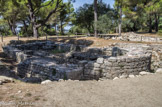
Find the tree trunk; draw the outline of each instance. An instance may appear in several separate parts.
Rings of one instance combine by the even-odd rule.
[[[149,22],[149,33],[152,33],[152,20],[150,15]]]
[[[19,34],[17,34],[18,42],[20,39],[20,38]]]
[[[120,14],[119,23],[119,36],[121,36],[121,32],[122,24],[122,6],[120,6],[120,10],[118,11],[120,11],[119,16]]]
[[[16,33],[14,25],[10,20],[6,20],[8,21],[8,24],[13,35],[16,35]]]
[[[94,0],[94,31],[95,33],[94,34],[96,38],[97,36],[97,0]]]
[[[158,16],[155,12],[155,31],[158,32]]]
[[[60,26],[61,24],[60,28],[61,26],[61,35],[64,35],[63,26],[62,21],[60,21]]]
[[[24,28],[24,32],[27,32],[27,26],[25,20],[23,20]]]
[[[55,35],[57,31],[57,25],[55,23],[54,27],[55,25],[54,29],[55,27]]]
[[[16,35],[17,33],[15,29],[14,25],[12,25],[12,31],[13,35]]]
[[[35,26],[33,26],[33,34],[35,38],[38,38],[38,28]]]
[[[44,20],[43,19],[41,23],[39,23],[37,22],[35,14],[43,7],[45,6],[41,6],[40,9],[39,7],[37,11],[35,10],[34,12],[34,8],[32,7],[34,7],[32,3],[32,0],[26,0],[28,1],[27,4],[30,16],[30,20],[32,24],[33,29],[33,33],[34,37],[38,38],[38,31],[39,27],[44,26],[42,25],[46,25],[45,24],[52,15],[52,14],[56,13],[60,3],[61,3],[61,0],[56,0],[56,5],[54,9],[50,11],[46,18]],[[47,5],[49,5],[54,1],[52,1]]]
[[[1,37],[1,42],[3,42],[3,34],[0,33]]]
[[[31,0],[28,0],[28,5],[30,17],[32,23],[33,31],[33,36],[36,38],[38,38],[38,28],[36,22],[36,18],[34,14],[34,11],[33,6]]]

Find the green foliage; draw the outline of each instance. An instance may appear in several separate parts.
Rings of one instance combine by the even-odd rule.
[[[124,18],[123,21],[122,26],[123,32],[127,32],[132,31],[134,30],[132,29],[134,25],[134,24],[130,19]]]
[[[93,4],[85,4],[81,7],[79,7],[75,13],[75,20],[72,21],[72,24],[76,26],[73,26],[70,30],[70,32],[85,33],[83,32],[89,33],[87,32],[92,33],[94,32],[94,8]],[[110,8],[110,6],[104,3],[99,1],[98,6],[98,10],[97,12],[99,13],[97,13],[99,17],[107,13],[108,12],[114,10]]]
[[[11,35],[11,30],[10,32],[9,27],[6,21],[2,19],[0,19],[0,33],[3,35]]]
[[[109,13],[103,15],[99,17],[97,24],[97,28],[100,33],[110,33],[111,31],[115,31],[115,26],[117,26],[116,19],[114,17],[114,13],[115,12],[112,11],[108,12]]]
[[[41,35],[45,32],[50,35],[55,34],[55,30],[52,28],[56,25],[60,27],[61,26],[63,30],[65,26],[73,19],[72,16],[74,9],[71,3],[71,0],[67,3],[63,3],[63,1],[62,0],[58,0],[59,2],[59,4],[56,12],[49,17],[46,22],[46,20],[47,16],[55,9],[57,0],[31,0],[32,4],[34,16],[36,21],[35,22],[36,25],[41,24],[41,26],[45,26],[44,31],[42,31],[42,29],[38,27],[39,33]],[[33,23],[31,17],[29,17],[31,13],[28,11],[30,10],[28,4],[28,3],[30,0],[0,0],[0,15],[7,23],[9,27],[13,34],[14,35],[16,35],[16,31],[17,25],[21,25],[19,35],[25,36],[29,36],[33,35]],[[61,21],[62,25],[59,25]],[[48,27],[49,25],[50,27],[50,28]],[[48,30],[46,29],[47,27],[48,29]]]
[[[162,15],[159,20],[159,29],[158,33],[162,36]]]
[[[159,18],[157,18],[161,15],[162,11],[162,0],[138,0],[134,1],[130,0],[123,0],[122,9],[125,16],[124,18],[128,20],[125,20],[126,22],[122,22],[127,25],[123,27],[123,30],[128,31],[136,31],[138,30],[143,31],[147,31],[151,32],[153,29],[157,30]],[[128,23],[126,24],[126,23],[128,21],[131,22],[128,27],[128,24]],[[119,0],[115,0],[117,1]]]
[[[57,32],[60,34],[64,34],[64,30],[67,25],[73,25],[69,32],[72,33],[94,33],[94,4],[85,4],[78,8],[74,13],[74,8],[71,2],[74,0],[70,0],[64,4],[63,0],[59,0],[61,2],[58,6],[57,11],[50,16],[46,22],[46,19],[49,14],[56,6],[56,2],[57,0],[0,0],[0,33],[4,35],[16,35],[17,33],[16,31],[18,27],[20,28],[19,35],[22,36],[33,36],[33,25],[38,26],[39,24],[38,30],[39,35],[43,35],[47,34],[49,35],[53,35]],[[122,9],[122,32],[137,31],[155,31],[161,34],[162,32],[162,0],[115,0],[114,9],[111,9],[110,6],[102,2],[102,0],[98,0],[98,6],[97,4],[98,12],[98,17],[97,28],[100,33],[106,33],[115,32],[115,29],[121,21],[119,20],[121,15],[119,10]],[[28,1],[31,1],[34,13],[33,15],[35,20],[34,24],[30,16],[31,12],[30,14]]]
[[[64,6],[60,12],[60,17],[59,15],[60,23],[60,27],[59,25],[60,29],[60,34],[63,35],[64,33],[64,27],[68,25],[69,23],[70,22],[74,20],[75,20],[74,17],[74,9],[72,4],[70,3],[72,2],[67,2],[69,3],[64,3]]]
[[[76,32],[79,33],[87,33],[89,31],[87,29],[83,28],[82,28],[79,26],[75,26],[71,27],[71,29],[69,31],[70,33],[75,34]]]
[[[67,76],[66,72],[64,72],[64,76],[63,79],[66,80],[68,79]]]

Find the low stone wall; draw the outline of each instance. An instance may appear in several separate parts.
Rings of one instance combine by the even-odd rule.
[[[131,32],[123,34],[123,40],[132,41],[146,42],[162,42],[162,38],[158,37],[145,36],[138,34],[137,34],[133,32]]]
[[[61,43],[49,41],[45,41],[47,42],[37,42],[24,44],[16,45],[10,45],[20,50],[51,50],[56,49],[61,50],[66,52],[73,51],[81,51],[86,47],[82,45],[77,45],[69,44]]]
[[[57,64],[54,60],[45,58],[32,58],[27,60],[23,62],[22,61],[19,65],[18,63],[18,69],[17,71],[19,76],[23,78],[26,77],[36,77],[42,80],[50,79],[50,80],[69,79],[73,79],[73,80],[77,79],[81,79],[81,78],[83,71],[82,67],[78,67],[78,65],[72,65],[68,64],[70,65]]]
[[[138,54],[142,54],[140,55],[148,53],[152,54],[151,61],[151,69],[154,73],[158,68],[162,68],[162,44],[148,44],[150,45],[140,43],[136,44],[138,43],[129,43],[129,46],[128,43],[118,43],[114,45],[120,48],[123,48],[129,51],[130,52],[134,53],[135,55],[135,51],[138,50]],[[139,52],[140,51],[142,52]]]
[[[22,62],[28,58],[28,55],[24,54],[24,52],[16,48],[10,46],[7,46],[3,47],[3,52],[9,56],[9,57],[13,59],[19,63]]]
[[[150,54],[145,54],[147,55],[135,56],[131,57],[125,56],[112,57],[106,58],[98,58],[96,62],[92,62],[85,65],[84,74],[88,77],[90,78],[94,76],[95,77],[100,77],[108,79],[114,79],[112,78],[123,76],[123,75],[128,77],[128,76],[132,74],[133,75],[137,75],[140,73],[138,72],[145,71],[150,72],[151,56]],[[91,76],[88,76],[89,75]]]

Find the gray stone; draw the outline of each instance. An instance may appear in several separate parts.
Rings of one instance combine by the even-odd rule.
[[[44,80],[46,81],[42,81],[41,84],[47,84],[53,82],[50,80]]]
[[[96,71],[100,71],[102,69],[100,68],[95,68],[92,70]]]
[[[130,73],[129,78],[134,78],[135,76],[131,74]]]
[[[116,62],[118,60],[114,57],[110,57],[109,59],[108,57],[108,61],[112,62]]]
[[[97,61],[97,63],[102,64],[104,61],[104,59],[102,58],[98,58]]]
[[[97,63],[94,63],[94,67],[97,68],[99,68],[101,65]]]
[[[11,78],[3,76],[0,76],[0,85],[2,85],[4,83],[11,83],[15,81]]]
[[[119,76],[120,79],[127,78],[129,76],[126,74],[121,74],[123,75]]]
[[[107,61],[106,61],[103,63],[107,66],[112,66],[112,63]]]
[[[118,80],[120,78],[116,77],[112,80]]]
[[[41,79],[36,77],[28,77],[30,78],[27,77],[23,79],[23,81],[31,83],[40,83],[41,81]]]
[[[151,73],[144,71],[143,71],[138,74],[143,75],[147,75]]]
[[[57,80],[60,82],[64,82],[64,80],[62,79]]]
[[[162,68],[158,68],[156,71],[156,73],[162,73]]]

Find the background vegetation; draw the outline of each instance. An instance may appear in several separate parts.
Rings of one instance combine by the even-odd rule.
[[[72,2],[75,2],[75,0],[69,0],[68,2],[64,2],[61,0],[0,0],[0,33],[5,36],[10,35],[15,35],[19,34],[21,36],[33,36],[37,37],[43,35],[54,35],[58,34],[63,35],[69,33],[73,34],[78,33],[94,33],[96,28],[98,33],[104,33],[127,32],[133,31],[136,32],[138,31],[143,32],[153,32],[162,33],[162,0],[116,0],[113,9],[106,3],[102,2],[102,0],[94,0],[94,4],[85,4],[76,10],[74,8]],[[66,26],[71,26],[70,30],[67,32],[65,29]],[[94,16],[94,13],[97,17],[97,20]]]

